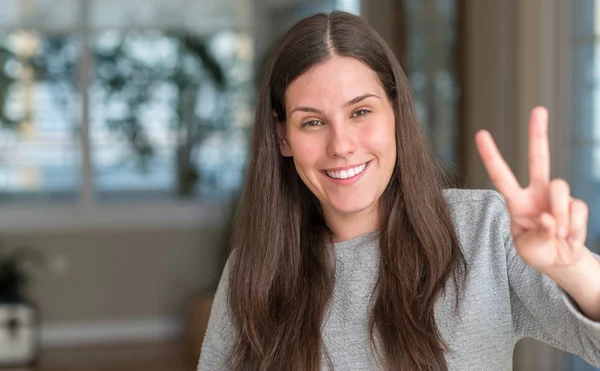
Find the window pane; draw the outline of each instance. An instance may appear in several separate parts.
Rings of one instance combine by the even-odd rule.
[[[598,64],[599,60],[598,53],[600,50],[596,44],[592,42],[588,42],[574,47],[573,53],[573,87],[572,99],[576,107],[573,111],[574,119],[575,124],[572,129],[572,134],[575,138],[584,139],[600,139],[595,130],[593,121],[596,116],[595,111],[596,94],[600,91],[598,84],[600,82],[599,75],[600,71]]]
[[[405,0],[405,7],[407,26],[407,34],[406,69],[414,96],[419,121],[435,152],[445,165],[447,172],[451,174],[458,170],[455,166],[458,156],[458,106],[459,90],[455,64],[457,33],[456,15],[457,0]]]
[[[13,200],[30,200],[73,199],[78,191],[79,161],[76,134],[76,128],[79,99],[76,84],[75,73],[80,44],[76,37],[61,35],[46,35],[34,32],[17,31],[0,35],[0,202],[4,203]]]
[[[594,28],[596,24],[595,17],[595,5],[596,0],[573,0],[572,5],[573,13],[575,22],[573,22],[573,32],[576,39],[580,38],[583,36],[588,36],[593,33]]]
[[[600,170],[600,146],[591,147],[582,146],[578,148],[574,147],[572,150],[572,159],[574,164],[572,172],[574,181],[572,183],[572,192],[575,197],[584,199],[588,203],[589,209],[588,237],[587,241],[589,246],[599,252],[597,243],[600,241],[600,218],[598,213],[600,209]]]
[[[597,15],[596,0],[572,0],[572,36],[573,48],[571,57],[572,75],[571,87],[572,117],[573,125],[569,126],[569,132],[571,144],[570,153],[569,179],[573,196],[584,200],[589,205],[589,212],[588,231],[586,245],[597,253],[600,251],[600,113],[597,108],[600,101],[600,49],[597,40],[600,21]],[[572,370],[591,371],[596,369],[576,355],[566,354],[565,361],[566,369]]]
[[[247,34],[240,32],[224,31],[205,37],[198,37],[193,34],[154,30],[121,32],[112,30],[100,32],[95,35],[93,43],[95,66],[91,96],[91,135],[96,189],[102,198],[186,197],[190,196],[215,198],[225,195],[239,187],[247,151],[247,135],[251,120],[253,52],[252,40]]]
[[[573,2],[574,12],[573,32],[574,36],[574,48],[572,54],[572,80],[573,124],[571,132],[571,156],[570,179],[574,196],[582,199],[590,206],[587,245],[596,251],[600,252],[600,106],[600,45],[597,41],[600,31],[600,19],[597,13],[598,9],[593,1],[578,0]]]

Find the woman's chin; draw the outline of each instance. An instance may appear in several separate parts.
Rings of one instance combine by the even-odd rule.
[[[350,201],[340,202],[335,202],[330,204],[329,207],[332,211],[336,213],[336,214],[349,216],[353,214],[358,214],[370,209],[371,209],[372,203],[368,202],[357,202],[355,199]]]

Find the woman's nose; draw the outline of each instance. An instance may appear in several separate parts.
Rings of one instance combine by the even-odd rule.
[[[328,144],[328,154],[333,157],[349,157],[354,153],[356,149],[356,145],[355,136],[351,129],[345,124],[339,125],[330,125],[331,129],[329,133]]]

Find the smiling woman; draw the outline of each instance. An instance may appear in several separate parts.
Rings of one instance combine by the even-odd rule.
[[[428,150],[417,122],[407,78],[389,47],[362,18],[341,12],[313,15],[298,22],[283,37],[270,56],[261,88],[255,119],[249,169],[232,240],[233,249],[217,291],[199,363],[199,370],[484,370],[511,371],[514,346],[522,337],[532,337],[579,355],[600,367],[600,262],[584,245],[586,236],[587,204],[571,197],[567,182],[549,179],[548,112],[539,106],[531,114],[529,151],[531,184],[522,189],[487,131],[476,136],[478,151],[498,191],[448,189],[441,167]]]

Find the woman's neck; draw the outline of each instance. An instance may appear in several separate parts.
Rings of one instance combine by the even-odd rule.
[[[325,220],[329,229],[333,232],[334,242],[340,242],[349,240],[376,230],[378,227],[378,216],[377,207],[373,207],[356,213],[340,213],[329,211],[324,211]]]

